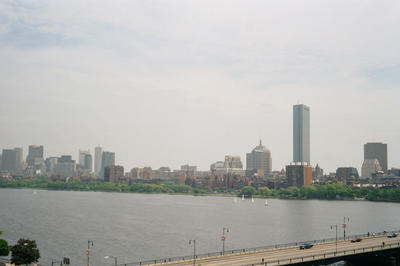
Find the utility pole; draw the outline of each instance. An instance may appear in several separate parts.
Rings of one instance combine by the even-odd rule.
[[[221,238],[223,246],[222,255],[224,255],[225,249],[225,240],[226,242],[225,232],[229,232],[229,228],[227,228],[223,227],[223,234]]]
[[[337,252],[337,244],[338,238],[337,237],[338,237],[337,233],[338,227],[338,225],[331,225],[331,230],[332,230],[334,226],[336,228],[336,243],[335,241],[336,245],[336,247],[335,256]]]
[[[90,245],[93,246],[93,241],[89,240],[88,241],[88,248],[86,252],[87,254],[87,266],[90,266]]]
[[[346,219],[348,223],[349,221],[349,217],[344,217],[343,227],[344,239],[345,241],[346,239],[346,226],[347,228]]]
[[[193,243],[194,249],[193,264],[195,266],[196,262],[196,240],[189,240],[189,245]]]

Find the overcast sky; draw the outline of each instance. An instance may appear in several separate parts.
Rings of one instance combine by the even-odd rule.
[[[311,107],[311,161],[330,172],[341,166],[354,166],[361,169],[364,142],[379,141],[388,143],[390,167],[400,167],[400,1],[373,1],[264,1],[207,0],[191,1],[102,1],[62,0],[32,1],[2,0],[0,4],[0,148],[24,147],[24,157],[29,144],[44,144],[46,157],[70,154],[77,158],[79,149],[93,149],[98,145],[116,153],[116,161],[128,170],[136,166],[169,166],[174,169],[187,162],[206,170],[212,162],[223,159],[226,154],[240,155],[245,164],[245,155],[259,143],[259,138],[272,151],[273,170],[279,170],[292,160],[292,106],[300,102]]]

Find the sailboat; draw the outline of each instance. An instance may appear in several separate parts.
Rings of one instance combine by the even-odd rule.
[[[268,206],[268,201],[266,199],[265,204],[265,206]]]
[[[237,198],[235,196],[234,201],[236,204],[237,202]]]
[[[254,203],[254,198],[252,196],[251,202]]]
[[[244,199],[244,194],[242,194],[242,202]]]

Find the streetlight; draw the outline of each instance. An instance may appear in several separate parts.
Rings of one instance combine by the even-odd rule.
[[[93,241],[89,240],[88,241],[88,249],[86,250],[87,258],[87,265],[90,266],[90,245],[93,246]]]
[[[115,265],[116,266],[117,266],[117,257],[111,256],[105,256],[104,259],[109,259],[110,258],[114,259]]]
[[[224,255],[225,249],[225,240],[226,242],[225,232],[229,233],[227,232],[229,232],[229,228],[227,228],[223,227],[223,234],[221,238],[223,246],[222,255]]]
[[[336,229],[336,252],[334,253],[337,253],[337,242],[338,238],[337,237],[337,233],[338,225],[331,225],[331,230],[332,230],[334,226]]]
[[[193,264],[195,266],[196,262],[196,240],[189,240],[189,245],[193,243],[194,249]]]
[[[348,223],[349,221],[349,217],[344,217],[343,227],[344,233],[343,231],[344,235],[344,240],[346,240],[346,226],[347,228],[346,219]]]

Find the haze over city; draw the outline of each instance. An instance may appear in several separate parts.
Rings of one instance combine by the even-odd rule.
[[[271,150],[273,170],[280,170],[292,160],[292,105],[299,103],[305,104],[311,108],[311,164],[318,164],[329,172],[340,166],[353,166],[360,169],[363,159],[363,144],[367,142],[383,142],[388,144],[389,167],[400,167],[400,120],[397,102],[400,96],[400,59],[398,26],[400,22],[400,3],[396,1],[331,1],[276,1],[161,1],[156,3],[140,1],[93,2],[71,1],[1,1],[0,6],[0,123],[0,148],[23,147],[25,156],[29,144],[44,145],[46,156],[70,154],[77,158],[79,149],[94,149],[97,144],[116,153],[116,162],[129,169],[138,165],[155,167],[166,166],[176,168],[187,163],[206,169],[215,161],[222,160],[226,154],[240,155],[243,159],[261,140]]]

